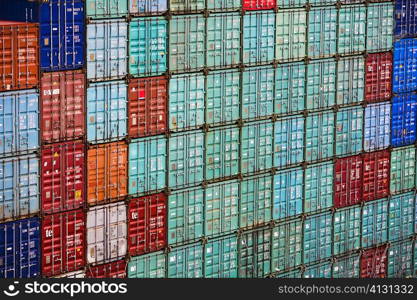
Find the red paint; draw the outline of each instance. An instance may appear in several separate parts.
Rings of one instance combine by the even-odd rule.
[[[369,54],[366,58],[365,83],[365,100],[368,102],[374,102],[384,100],[389,100],[391,97],[392,64],[392,54],[388,52],[381,53]]]
[[[121,261],[117,261],[101,265],[93,266],[88,268],[86,274],[87,278],[126,278],[126,273],[127,275],[126,268],[127,263],[123,260],[119,260]]]
[[[44,216],[42,223],[42,276],[52,276],[74,271],[79,270],[85,266],[85,230],[86,226],[85,221],[85,213],[80,209],[78,210]]]
[[[81,140],[73,142],[69,142],[44,146],[42,150],[41,161],[41,183],[42,195],[41,199],[42,205],[42,211],[45,213],[54,213],[79,208],[83,206],[85,198],[84,193],[84,188],[85,176],[84,172],[85,160],[84,156],[85,148]]]
[[[47,73],[43,73],[41,80],[40,98],[41,106],[41,137],[43,142],[50,143],[73,140],[81,138],[85,135],[85,74],[80,70],[76,71],[71,71]]]
[[[34,88],[38,86],[39,44],[39,34],[38,25],[33,23],[25,23],[1,21],[0,26],[0,91],[18,90]]]
[[[359,155],[338,159],[335,164],[334,189],[334,207],[339,208],[354,205],[361,201],[362,189],[363,182],[362,181],[362,157]]]
[[[274,9],[276,6],[276,1],[274,0],[243,0],[242,7],[243,5],[243,10],[261,10]]]
[[[143,78],[131,80],[128,87],[128,106],[129,112],[128,133],[131,138],[149,136],[166,133],[167,128],[166,124],[167,116],[166,109],[167,95],[167,78],[160,76],[162,77]]]
[[[360,265],[360,278],[385,278],[387,275],[387,258],[388,248],[387,244],[382,246],[366,250],[362,253]]]
[[[363,176],[362,201],[369,201],[379,199],[385,197],[389,195],[390,162],[390,153],[388,150],[374,152],[363,154]]]
[[[167,201],[166,196],[162,193],[130,200],[129,206],[128,223],[129,243],[129,254],[133,256],[156,251],[163,249],[166,244],[166,237]]]

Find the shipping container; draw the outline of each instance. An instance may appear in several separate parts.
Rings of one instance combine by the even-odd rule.
[[[205,200],[204,195],[205,193],[203,188],[197,187],[199,188],[191,188],[174,192],[168,196],[167,230],[168,232],[168,244],[173,245],[186,244],[184,243],[195,241],[204,235],[205,222],[204,211]]]
[[[395,148],[391,153],[390,178],[390,190],[392,194],[394,194],[406,190],[414,188],[416,185],[415,179],[416,177],[416,150],[414,146],[407,146],[409,147]]]
[[[174,189],[198,185],[203,181],[204,165],[204,133],[200,131],[192,131],[181,134],[175,134],[170,137],[168,143],[168,184],[169,188],[174,188]]]
[[[40,244],[40,222],[39,218],[30,218],[28,219],[5,223],[0,223],[0,278],[32,278],[40,276],[40,263],[41,259]]]
[[[129,147],[129,154],[128,158],[129,170],[129,194],[131,195],[142,194],[146,192],[161,190],[166,186],[166,178],[165,174],[167,170],[166,165],[166,146],[167,142],[165,137],[157,136],[156,137],[142,138],[132,140],[128,147]]]
[[[137,256],[131,258],[127,268],[127,278],[166,278],[166,255],[162,252],[156,252],[150,253],[145,255]]]
[[[54,213],[83,207],[86,199],[84,192],[84,185],[86,181],[85,174],[85,145],[80,141],[69,142],[44,146],[41,155],[41,205],[43,213]]]
[[[396,243],[390,244],[388,251],[388,259],[387,278],[408,278],[412,277],[413,273],[413,241],[409,239],[405,240]]]
[[[238,274],[238,265],[237,261],[238,257],[238,241],[236,235],[228,235],[218,239],[208,241],[204,248],[204,278],[237,278]]]
[[[86,0],[85,7],[86,5],[86,17],[94,19],[99,18],[117,18],[126,17],[128,14],[128,0]]]
[[[378,247],[369,249],[364,251],[361,256],[360,269],[360,278],[385,278],[387,275],[387,266],[388,246],[384,245]]]
[[[278,115],[290,114],[303,111],[305,107],[305,97],[306,93],[305,89],[306,85],[306,69],[305,64],[301,62],[296,63],[280,64],[276,67],[274,84],[275,88],[275,98],[274,100],[275,104],[274,113]]]
[[[86,276],[86,272],[83,270],[79,271],[77,271],[66,273],[51,277],[52,278],[85,278]]]
[[[325,163],[310,165],[305,169],[304,176],[303,195],[304,199],[304,203],[303,212],[308,213],[318,212],[323,210],[328,209],[333,206],[333,187],[334,165],[332,161]]]
[[[381,199],[374,201],[366,202],[363,208],[362,215],[362,239],[361,244],[363,248],[371,247],[385,243],[388,239],[388,199]]]
[[[352,206],[344,208],[340,209],[337,209],[334,214],[333,227],[333,254],[338,255],[355,250],[359,250],[361,243],[361,208],[358,206]]]
[[[40,49],[39,47],[40,59],[40,69],[43,71],[57,71],[82,68],[84,65],[84,46],[85,42],[84,38],[85,34],[84,28],[85,24],[84,1],[80,0],[52,0],[48,1],[16,0],[12,1],[6,0],[0,0],[0,19],[34,23],[39,23]]]
[[[257,11],[255,12],[247,12],[243,17],[243,22],[242,59],[243,64],[249,65],[273,62],[275,55],[275,13],[271,11],[266,12],[264,11]],[[276,1],[272,0],[264,0],[267,1]]]
[[[275,58],[280,62],[285,61],[302,60],[306,55],[306,49],[307,39],[306,35],[307,25],[307,11],[303,9],[289,9],[287,10],[279,10],[276,17],[276,54]],[[282,1],[278,0],[278,4]]]
[[[363,160],[362,190],[362,201],[370,201],[383,198],[388,196],[390,191],[389,192],[390,183],[389,185],[390,173],[390,154],[389,150],[374,152],[362,154]]]
[[[205,150],[205,179],[209,180],[228,177],[238,174],[239,170],[239,152],[240,132],[238,127],[221,127],[221,128],[208,131],[205,136],[205,141],[206,145]]]
[[[126,21],[119,19],[107,19],[105,20],[92,21],[87,26],[87,39],[86,43],[87,59],[87,79],[97,81],[119,79],[123,78],[127,75],[128,51],[127,43],[128,41],[128,24]]]
[[[96,143],[109,142],[123,139],[127,133],[127,86],[124,81],[114,81],[110,82],[104,82],[91,84],[87,89],[87,141],[91,143]]]
[[[273,201],[273,219],[276,220],[283,219],[295,216],[303,213],[303,189],[304,183],[303,181],[304,177],[302,168],[294,168],[286,170],[277,172],[274,176],[274,185],[273,192],[274,196]]]
[[[352,254],[354,255],[343,257],[344,258],[339,258],[333,263],[332,278],[357,278],[359,277],[360,267],[360,255],[356,254]]]
[[[39,149],[39,95],[36,90],[21,90],[23,91],[6,92],[0,93],[0,156],[14,156],[34,152]]]
[[[392,100],[391,135],[391,143],[393,147],[399,147],[413,144],[416,142],[417,110],[417,95],[408,93],[394,96]]]
[[[353,155],[362,151],[363,135],[363,119],[364,111],[362,107],[357,106],[355,107],[341,109],[337,112],[336,117],[336,134],[335,138],[336,144],[336,155],[339,156]]]
[[[326,262],[324,262],[319,264],[311,265],[305,268],[303,272],[303,278],[331,278],[332,276],[332,265],[330,261]]]
[[[87,219],[85,227],[86,233],[86,259],[88,265],[96,265],[115,261],[124,258],[127,252],[127,208],[126,204],[122,202],[117,202],[99,206],[91,207],[87,213]]]
[[[394,22],[395,20],[394,36],[397,38],[413,37],[417,35],[417,16],[415,12],[417,8],[417,2],[414,0],[395,0]]]
[[[38,24],[21,23],[5,21],[0,21],[0,47],[2,54],[0,61],[1,74],[0,91],[4,91],[36,88],[38,85],[39,47],[39,28]],[[1,0],[0,5],[2,5]]]
[[[242,127],[241,132],[241,153],[240,157],[241,163],[240,170],[242,174],[253,173],[272,168],[273,164],[273,135],[274,129],[273,124],[269,121],[261,121],[263,122],[249,123]]]
[[[276,0],[242,0],[242,6],[244,10],[261,10],[274,9],[276,6]]]
[[[280,8],[288,8],[299,7],[303,7],[307,4],[307,0],[278,0],[277,2],[277,6]],[[314,3],[315,0],[312,1],[310,0],[310,3]]]
[[[204,124],[205,110],[205,80],[203,74],[192,74],[173,75],[169,82],[169,105],[168,109],[169,119],[169,124],[168,124],[170,131],[179,131],[195,129],[200,127]]]
[[[133,15],[147,15],[162,14],[166,12],[167,8],[167,0],[129,0],[129,13]]]
[[[167,209],[167,197],[162,193],[136,198],[130,200],[128,206],[128,249],[129,255],[134,256],[150,252],[154,252],[163,249],[166,245]]]
[[[40,89],[40,101],[41,139],[43,143],[50,143],[61,142],[83,138],[86,130],[85,119],[85,75],[83,71],[77,70],[75,71],[69,71],[45,73],[41,74]]]
[[[273,278],[301,278],[302,273],[300,269],[295,269],[297,270],[290,271],[283,273],[278,274]]]
[[[416,218],[414,210],[415,208],[415,192],[409,192],[407,193],[401,194],[393,196],[392,197],[389,202],[388,229],[388,238],[390,242],[392,242],[408,238],[414,234],[415,223],[414,223]]]
[[[79,270],[85,266],[85,236],[86,232],[85,213],[81,209],[71,211],[43,216],[42,223],[41,248],[42,248],[42,276],[52,276],[74,271]]]
[[[349,157],[337,159],[335,163],[334,170],[334,206],[338,208],[355,205],[361,202],[363,183],[363,161],[362,156],[358,155]]]
[[[304,264],[308,264],[312,262],[325,259],[331,257],[332,253],[332,214],[329,212],[306,217],[303,226],[303,260]]]
[[[365,61],[363,56],[354,56],[340,59],[337,63],[337,80],[336,101],[338,105],[345,105],[358,104],[363,102],[365,90],[363,77],[365,77]]]
[[[0,221],[5,222],[3,221],[30,216],[39,213],[39,200],[40,186],[39,179],[40,175],[39,164],[39,158],[35,155],[29,155],[25,156],[20,156],[4,159],[0,159],[0,178],[2,179],[0,182]]]
[[[272,219],[273,180],[273,176],[268,174],[266,175],[262,175],[246,178],[240,182],[239,211],[239,228],[247,228],[264,224],[268,222]]]
[[[276,272],[280,273],[287,270],[295,267],[301,265],[302,261],[302,235],[303,227],[301,219],[294,220],[284,223],[280,223],[274,226],[272,230],[271,255],[272,273]]]
[[[337,66],[334,59],[324,59],[322,60],[314,60],[307,65],[306,96],[306,109],[310,110],[329,109],[336,104],[336,82]]]
[[[308,22],[308,40],[307,53],[310,58],[320,58],[333,56],[337,51],[336,47],[337,43],[337,26],[338,12],[336,7],[326,6],[328,7],[314,7],[309,11]],[[350,29],[346,34],[340,38],[341,44],[339,47],[341,51],[348,51],[350,43]],[[341,21],[344,21],[343,26],[340,30],[347,27],[349,30],[350,20],[344,20],[348,15],[348,11],[345,11],[344,16]],[[352,20],[352,25],[354,24]]]
[[[174,248],[168,253],[167,262],[167,278],[200,278],[204,277],[203,265],[204,265],[203,258],[204,260],[204,246],[200,243],[188,244],[190,245]]]
[[[205,109],[206,113],[205,118],[205,122],[209,125],[223,125],[237,121],[240,117],[240,72],[237,70],[223,70],[221,71],[214,71],[209,73],[206,77],[206,96]],[[196,98],[198,96],[194,94]]]
[[[136,76],[144,76],[161,75],[167,70],[167,30],[168,22],[162,17],[150,17],[148,18],[133,18],[129,23],[129,75]]]
[[[365,5],[354,5],[350,6],[343,6],[339,9],[338,14],[338,23],[337,54],[344,54],[359,53],[365,51],[366,43],[366,33],[367,9]]]
[[[128,88],[128,137],[133,138],[156,135],[165,133],[167,129],[167,90],[168,82],[165,77],[151,77],[147,78],[133,79],[129,81]]]
[[[297,164],[302,162],[304,158],[304,132],[305,118],[301,117],[287,117],[279,120],[274,123],[274,166],[279,168]]]
[[[205,7],[205,0],[169,0],[169,8],[171,11],[178,12],[186,13],[203,11]]]
[[[205,29],[205,18],[200,15],[185,15],[183,16],[173,16],[170,21],[169,32],[169,67],[171,72],[187,72],[200,70],[204,67],[205,59],[205,42],[206,38]],[[185,1],[178,1],[183,3]]]
[[[241,1],[239,0],[226,0],[228,1],[220,0],[207,0],[207,9],[210,11],[223,11],[221,12],[232,10],[239,10],[241,7]]]
[[[333,111],[325,111],[307,115],[306,119],[305,136],[306,139],[305,144],[305,161],[319,161],[333,156],[334,146],[335,115]]]
[[[373,151],[384,149],[389,147],[390,143],[390,139],[391,117],[391,102],[382,102],[380,103],[370,104],[365,107],[364,119],[364,137],[363,135],[364,151],[368,152]]]
[[[393,40],[394,18],[393,20],[394,10],[394,5],[391,1],[382,3],[369,3],[367,8],[366,47],[367,51],[372,52],[379,52],[389,50],[392,48]]]
[[[86,274],[87,278],[126,278],[127,274],[127,264],[125,260],[120,260],[118,261],[117,261],[101,265],[93,266],[87,268]]]
[[[394,94],[400,93],[409,92],[417,90],[417,76],[416,72],[417,64],[417,39],[413,39],[402,39],[394,43],[393,64],[393,85],[392,89]]]
[[[94,205],[102,203],[108,200],[121,199],[127,195],[127,163],[128,153],[127,145],[123,142],[118,142],[116,143],[112,143],[90,146],[87,151],[87,201],[89,205]]]
[[[271,271],[271,229],[267,228],[261,228],[251,231],[247,231],[241,234],[238,239],[238,278],[261,278],[267,276]]]
[[[365,60],[366,65],[365,72],[365,99],[368,103],[371,102],[378,102],[382,100],[390,100],[391,96],[392,68],[393,61],[392,60],[392,52],[384,52],[382,53],[378,53],[368,54]],[[364,77],[360,77],[361,81]]]

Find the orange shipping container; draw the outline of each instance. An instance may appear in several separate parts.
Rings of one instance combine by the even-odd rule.
[[[39,34],[38,25],[33,23],[24,23],[5,21],[0,21],[0,91],[17,90],[34,88],[38,86],[38,75],[39,53],[38,49],[39,45]]]
[[[87,200],[89,205],[101,204],[113,200],[117,200],[126,196],[127,194],[127,158],[128,148],[126,142],[115,142],[113,143],[102,144],[91,146],[89,147],[88,152],[87,159],[88,196]]]

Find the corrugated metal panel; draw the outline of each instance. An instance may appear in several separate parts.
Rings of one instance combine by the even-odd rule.
[[[322,7],[318,8],[312,8],[309,13],[308,28],[308,54],[313,58],[319,58],[332,56],[336,53],[337,37],[337,9],[334,7]],[[342,44],[339,50],[348,50],[343,48],[344,44]]]
[[[360,278],[385,278],[387,274],[387,262],[388,246],[384,245],[379,247],[369,249],[363,252],[361,257],[360,270]]]
[[[0,224],[0,278],[31,278],[40,276],[40,263],[41,259],[40,246],[40,221],[37,217],[13,222]]]
[[[167,261],[168,267],[167,272],[168,278],[201,278],[204,276],[203,271],[203,263],[204,251],[203,247],[201,243],[196,243],[173,249],[168,255]]]
[[[414,213],[415,205],[415,193],[413,192],[397,195],[392,197],[389,202],[388,229],[388,237],[390,242],[396,241],[407,238],[414,234],[415,211]]]
[[[160,190],[166,186],[166,178],[165,173],[167,169],[166,166],[166,138],[159,136],[155,136],[157,137],[134,139],[129,145],[129,155],[128,159],[129,169],[129,194],[131,195],[140,194],[151,191]]]
[[[128,0],[86,0],[85,7],[86,5],[86,16],[92,18],[114,18],[127,16],[128,12]]]
[[[308,110],[312,110],[325,108],[329,108],[336,104],[336,76],[337,70],[336,63],[334,59],[326,59],[324,60],[317,60],[312,62],[307,65],[307,70],[306,107]]]
[[[207,9],[210,11],[220,11],[233,10],[237,10],[241,8],[241,1],[239,0],[226,0],[228,1],[220,0],[207,0]]]
[[[397,193],[409,189],[414,188],[416,185],[415,179],[416,171],[416,150],[414,146],[410,146],[408,147],[398,148],[394,149],[391,153],[390,180],[390,189],[391,193]]]
[[[359,277],[360,267],[360,256],[355,254],[350,256],[341,258],[336,260],[333,265],[332,276],[334,278],[357,278]]]
[[[363,107],[354,107],[342,109],[337,112],[336,123],[336,155],[350,155],[355,154],[362,151],[363,131]]]
[[[358,205],[354,207],[349,207],[338,210],[334,213],[333,230],[333,254],[338,255],[355,250],[359,249],[361,242],[361,209]],[[343,269],[343,263],[339,266]],[[343,272],[343,270],[338,270],[339,272]]]
[[[274,192],[273,209],[273,218],[274,220],[287,218],[293,216],[300,215],[303,211],[303,170],[300,168],[295,168],[284,171],[280,171],[274,175],[274,187],[273,194]]]
[[[367,153],[362,155],[363,159],[362,194],[362,201],[370,201],[389,196],[390,162],[390,154],[389,150]]]
[[[364,134],[364,151],[373,151],[387,148],[390,144],[391,105],[390,102],[381,102],[383,103],[378,103],[367,105],[365,109]]]
[[[171,11],[182,12],[202,11],[205,7],[205,0],[169,0],[169,6]]]
[[[136,15],[151,14],[160,14],[164,13],[167,9],[167,0],[129,0],[129,13]]]
[[[117,79],[125,77],[127,73],[127,64],[128,50],[127,46],[128,32],[128,26],[127,22],[117,19],[113,20],[107,19],[109,20],[94,21],[87,25],[87,78],[91,80],[104,80]]]
[[[204,260],[204,278],[237,278],[238,274],[237,262],[238,254],[237,250],[238,246],[237,235],[230,235],[214,240],[210,241],[205,245]]]
[[[132,257],[128,265],[127,274],[128,278],[166,278],[166,255],[162,252],[155,252],[145,255],[138,256]]]
[[[90,85],[87,89],[87,141],[94,143],[117,141],[125,137],[127,133],[127,85],[122,81],[115,81],[111,82],[95,83]]]
[[[168,22],[162,17],[151,17],[149,18],[134,18],[129,23],[129,74],[133,76],[144,76],[161,75],[167,70],[167,30]]]
[[[415,12],[417,8],[417,4],[415,0],[395,0],[395,6],[394,17],[395,23],[394,34],[396,38],[412,37],[417,35],[417,16]]]
[[[349,53],[356,53],[361,52],[365,50],[366,30],[366,14],[367,10],[364,5],[354,5],[340,8],[339,12],[338,21],[338,48],[337,52],[340,54]]]
[[[388,240],[388,221],[388,203],[387,199],[381,199],[376,201],[366,202],[363,208],[362,217],[362,247],[370,247],[384,243]]]
[[[397,147],[414,144],[416,140],[417,108],[417,95],[413,94],[403,94],[401,95],[397,95],[392,99],[391,136],[391,143],[393,147]]]
[[[416,72],[417,66],[417,39],[402,39],[395,42],[394,45],[393,73],[393,93],[400,93],[409,92],[413,91],[417,89],[417,76]]]
[[[25,90],[21,91],[0,93],[0,156],[7,156],[33,152],[39,148],[39,102],[39,94],[34,90]]]
[[[330,257],[332,253],[332,213],[324,213],[307,217],[304,222],[303,241],[303,252],[304,256],[303,260],[304,264],[307,264],[319,260]]]
[[[366,47],[367,51],[378,52],[391,49],[392,48],[393,38],[392,34],[394,27],[393,12],[394,14],[394,3],[388,2],[386,3],[369,3],[367,10],[367,26]]]
[[[392,85],[392,52],[384,52],[382,53],[368,54],[365,60],[366,61],[365,82],[365,100],[368,102],[375,102],[383,100],[390,100],[392,92],[391,93]]]
[[[334,164],[330,162],[326,163],[312,165],[308,166],[305,170],[304,185],[304,208],[303,212],[306,213],[317,212],[329,208],[333,205],[333,188]]]
[[[288,118],[284,118],[274,123],[275,134],[274,135],[274,167],[282,167],[296,164],[302,162],[304,155],[304,127],[305,119],[301,117],[292,117]]]
[[[304,110],[305,106],[305,102],[306,70],[305,63],[299,62],[298,63],[280,64],[277,66],[275,74],[275,105],[274,112],[279,115],[284,114],[288,114],[298,112]]]
[[[276,0],[243,0],[242,2],[242,6],[244,10],[261,10],[272,9],[276,7]]]
[[[331,278],[332,272],[332,266],[331,262],[325,262],[320,264],[309,266],[304,270],[303,274],[303,278]]]
[[[306,146],[305,153],[306,153],[305,158],[306,161],[316,161],[331,157],[335,154],[333,153],[334,145],[334,139],[335,119],[335,115],[333,111],[325,111],[322,112],[311,114],[307,116],[306,120],[305,137],[306,135],[305,148]]]
[[[304,7],[307,2],[307,0],[280,0],[278,1],[277,2],[277,6],[280,8],[285,8],[300,7]],[[309,1],[312,3],[314,3],[315,0]]]
[[[34,214],[39,212],[39,195],[40,191],[39,176],[39,159],[34,155],[30,155],[26,156],[21,156],[5,159],[0,159],[0,188],[0,220],[3,221],[14,218],[22,217]]]
[[[338,159],[336,160],[334,168],[334,207],[339,208],[349,206],[357,204],[361,201],[363,180],[362,181],[363,171],[363,161],[361,156],[357,155],[358,156],[354,156]]]
[[[412,277],[413,273],[413,240],[406,240],[397,243],[391,244],[388,250],[388,260],[387,277],[392,278],[407,278]]]
[[[345,58],[340,59],[337,63],[337,84],[336,97],[338,105],[346,105],[360,103],[364,100],[364,93],[365,91],[363,78],[365,77],[365,61],[363,56],[355,56],[351,57]]]

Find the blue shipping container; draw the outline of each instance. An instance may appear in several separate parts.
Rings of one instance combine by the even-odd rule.
[[[413,144],[416,140],[416,132],[417,100],[417,95],[413,94],[402,94],[393,97],[392,102],[392,111],[391,134],[391,143],[393,147],[399,147]]]
[[[400,93],[409,92],[413,91],[417,89],[417,39],[403,39],[394,43],[394,49],[393,72],[393,84],[392,88],[394,93]]]
[[[394,34],[396,38],[412,37],[417,35],[417,0],[395,0],[395,10],[394,15],[395,23]]]
[[[54,0],[44,1],[22,0],[0,0],[0,19],[25,22],[40,23],[40,68],[44,71],[56,71],[82,68],[84,64],[84,46],[85,42],[84,38],[85,34],[84,29],[85,25],[84,0]]]
[[[388,102],[382,102],[368,105],[365,109],[364,136],[364,150],[368,152],[374,151],[387,148],[390,144],[390,135],[391,113],[391,104]],[[403,118],[400,115],[399,118]]]
[[[40,220],[37,218],[31,218],[22,220],[0,224],[0,278],[29,278],[38,277],[40,274],[40,263],[41,259],[40,250]]]

